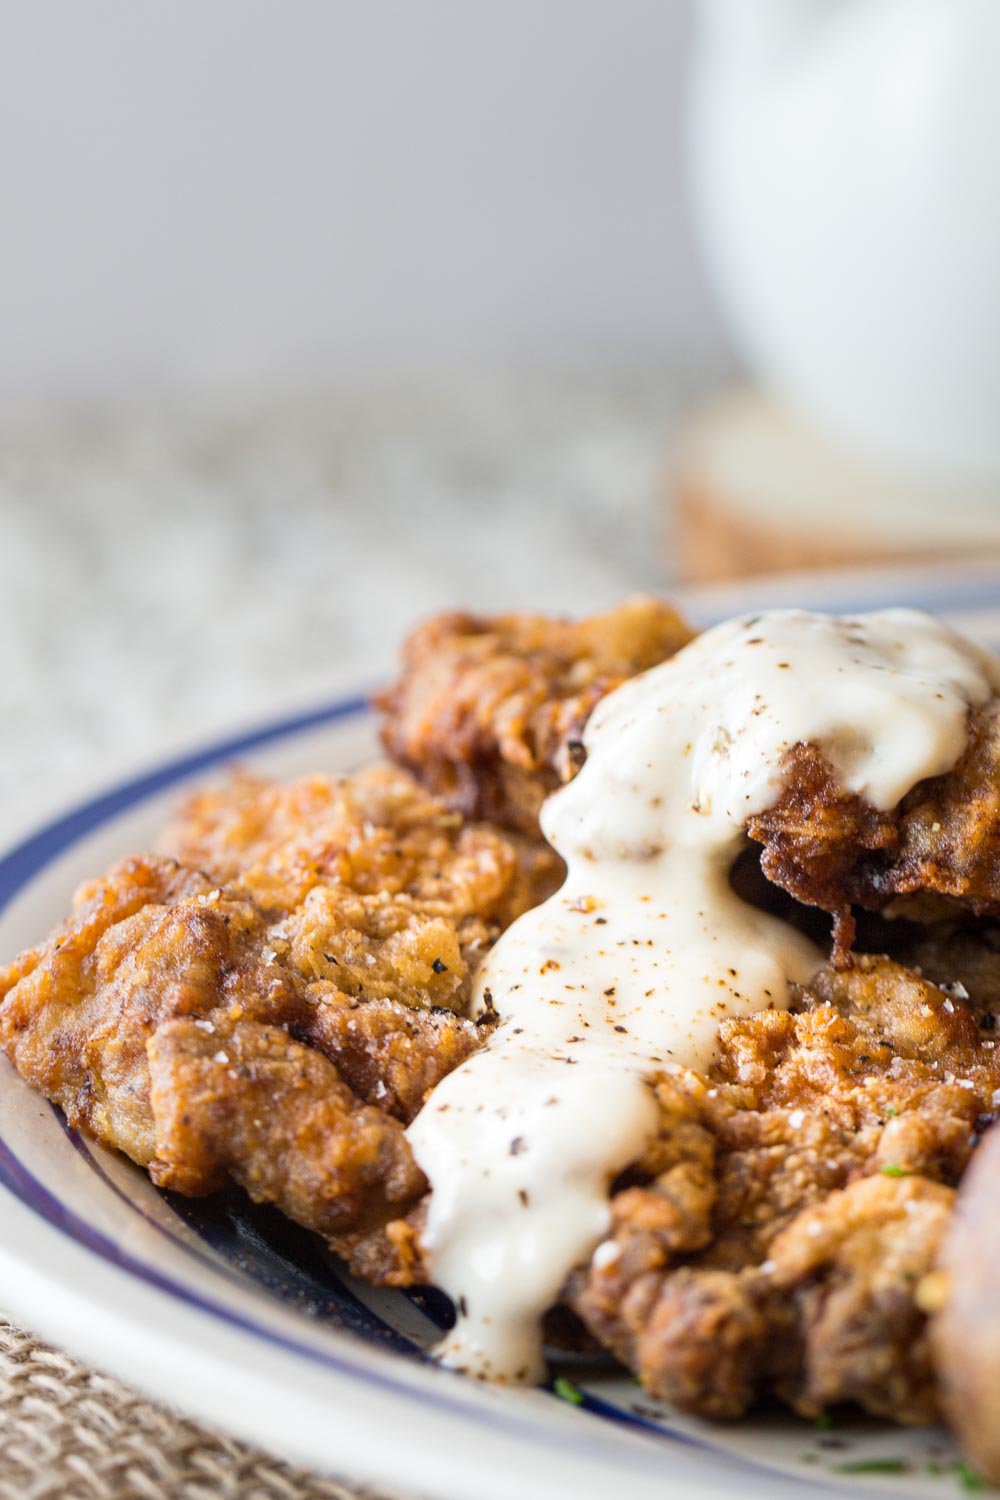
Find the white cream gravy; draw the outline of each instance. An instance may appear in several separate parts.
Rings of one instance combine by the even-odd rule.
[[[545,803],[542,829],[569,866],[562,890],[514,924],[491,951],[477,981],[476,1011],[494,1006],[501,1021],[487,1046],[441,1082],[409,1129],[410,1144],[432,1187],[423,1243],[434,1279],[457,1303],[457,1325],[438,1349],[445,1362],[490,1379],[527,1382],[544,1378],[540,1321],[573,1267],[585,1263],[608,1231],[610,1183],[642,1154],[658,1125],[649,1077],[678,1067],[703,1069],[711,1063],[720,1020],[788,1004],[789,982],[807,982],[825,957],[797,931],[739,900],[728,881],[749,816],[766,810],[781,795],[783,754],[799,741],[820,746],[844,788],[882,809],[892,808],[917,781],[949,771],[966,747],[968,710],[1000,688],[999,664],[926,614],[900,609],[848,619],[783,610],[728,621],[697,638],[674,658],[622,686],[599,705],[585,732],[587,759],[577,778]]]

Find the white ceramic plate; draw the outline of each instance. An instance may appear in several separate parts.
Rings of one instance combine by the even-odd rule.
[[[0,1299],[6,1310],[85,1359],[210,1422],[320,1469],[437,1500],[558,1500],[740,1497],[776,1500],[809,1490],[939,1496],[956,1494],[955,1450],[940,1431],[907,1432],[861,1421],[825,1432],[776,1413],[725,1429],[686,1419],[652,1402],[627,1377],[585,1367],[566,1369],[585,1395],[579,1407],[546,1392],[490,1389],[433,1367],[423,1353],[435,1334],[434,1309],[400,1293],[376,1293],[351,1281],[314,1238],[234,1197],[193,1201],[162,1195],[129,1162],[82,1139],[3,1062],[0,1091]],[[48,824],[0,860],[0,953],[6,958],[39,939],[63,915],[76,882],[152,841],[185,783],[217,775],[234,759],[279,776],[358,765],[376,749],[371,718],[360,695],[210,747],[127,782]],[[690,612],[701,624],[740,609],[781,602],[848,610],[904,601],[937,610],[992,645],[1000,645],[1000,578],[983,569],[944,573],[853,574],[706,591],[688,598]]]

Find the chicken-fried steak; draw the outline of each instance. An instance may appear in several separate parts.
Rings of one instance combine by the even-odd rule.
[[[1000,1079],[1000,1055],[968,1006],[888,960],[864,959],[848,973],[824,970],[794,1012],[765,1012],[721,1027],[721,1055],[706,1080],[693,1075],[659,1084],[663,1157],[640,1163],[645,1180],[614,1195],[612,1244],[570,1283],[569,1300],[596,1337],[639,1373],[650,1392],[703,1416],[737,1417],[764,1394],[776,1394],[807,1416],[842,1401],[901,1422],[930,1421],[938,1408],[919,1293],[922,1278],[932,1272],[953,1197]]]
[[[401,680],[382,698],[384,743],[392,755],[456,807],[533,832],[543,797],[574,776],[583,761],[582,730],[598,701],[624,680],[670,657],[693,637],[673,610],[650,600],[635,600],[608,614],[574,624],[523,615],[491,619],[445,614],[416,629],[405,644]],[[838,957],[844,959],[851,946],[850,906],[879,910],[902,899],[901,910],[917,910],[913,898],[921,898],[933,916],[947,915],[949,902],[978,913],[1000,914],[1000,705],[995,701],[970,713],[969,746],[953,771],[920,784],[895,809],[881,811],[841,789],[819,746],[792,745],[785,760],[783,790],[772,806],[749,821],[748,834],[763,846],[762,865],[767,878],[803,903],[834,914],[838,920]]]
[[[228,1173],[251,1192],[329,1236],[376,1223],[417,1199],[425,1187],[402,1133],[428,1091],[478,1044],[479,1029],[463,1017],[473,968],[487,945],[532,897],[536,870],[545,890],[549,874],[496,831],[464,825],[398,769],[377,768],[335,781],[319,778],[282,788],[241,777],[226,789],[194,797],[169,837],[186,862],[164,855],[132,859],[80,890],[73,915],[46,944],[0,972],[0,1043],[22,1076],[61,1106],[69,1120],[148,1167],[157,1181],[191,1194],[211,1191]]]
[[[409,1002],[419,1004],[428,984],[427,1003],[462,1009],[467,999],[467,981],[486,944],[522,912],[545,897],[559,882],[562,864],[551,850],[537,843],[464,820],[397,766],[375,764],[347,777],[311,776],[285,785],[238,774],[220,789],[196,792],[187,799],[161,842],[164,852],[222,882],[237,881],[264,909],[292,911],[316,888],[354,895],[370,916],[391,909],[393,902],[431,917],[439,914],[453,929],[462,953],[462,966],[451,964],[448,977],[401,971]],[[391,983],[398,956],[389,950],[380,983]]]
[[[428,787],[464,814],[537,834],[539,809],[545,797],[573,775],[583,751],[579,736],[596,703],[624,681],[668,658],[693,637],[676,610],[654,599],[633,598],[606,614],[574,622],[523,614],[484,618],[455,613],[434,618],[412,633],[404,646],[402,678],[381,700],[384,746],[395,760],[413,770]]]
[[[677,614],[653,600],[638,600],[578,625],[531,616],[442,616],[410,637],[400,683],[382,699],[384,745],[399,764],[280,785],[245,776],[188,797],[156,854],[128,860],[81,890],[65,926],[0,973],[0,1045],[19,1072],[77,1124],[147,1168],[157,1184],[193,1195],[231,1181],[320,1234],[370,1282],[409,1287],[432,1279],[421,1237],[431,1197],[405,1133],[434,1087],[489,1040],[496,1016],[470,1020],[475,972],[498,935],[559,885],[563,865],[537,834],[540,802],[581,767],[581,731],[597,702],[627,678],[668,658],[691,638]],[[968,748],[952,772],[918,783],[897,808],[882,812],[843,792],[819,746],[792,744],[773,806],[746,821],[751,851],[731,882],[745,899],[807,927],[809,906],[835,915],[834,960],[793,991],[791,1006],[721,1020],[716,1058],[704,1071],[649,1072],[659,1128],[644,1153],[611,1183],[611,1229],[590,1260],[571,1271],[558,1305],[570,1328],[630,1366],[650,1393],[698,1416],[730,1419],[775,1396],[806,1417],[842,1402],[902,1423],[932,1422],[941,1412],[939,1353],[927,1317],[940,1303],[939,1257],[952,1222],[955,1193],[1000,1100],[1000,925],[1000,856],[997,703],[971,710]]]
[[[784,791],[773,807],[749,821],[749,835],[764,846],[760,862],[767,877],[802,902],[848,918],[851,905],[878,910],[895,903],[898,911],[941,917],[962,906],[975,914],[1000,914],[1000,705],[995,700],[983,709],[970,711],[968,747],[953,771],[918,784],[895,809],[883,812],[840,790],[818,747],[796,745],[787,758]]]

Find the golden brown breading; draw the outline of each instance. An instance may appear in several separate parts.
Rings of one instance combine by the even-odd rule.
[[[693,635],[670,608],[650,600],[634,600],[607,615],[573,624],[525,614],[481,620],[469,615],[443,615],[421,627],[406,641],[402,679],[380,702],[386,716],[382,738],[391,755],[461,810],[534,832],[543,797],[574,775],[581,762],[583,727],[598,701],[623,681],[676,653]],[[851,905],[879,910],[893,903],[918,917],[947,915],[948,904],[928,905],[928,897],[961,904],[978,914],[1000,912],[1000,703],[970,711],[969,747],[952,773],[920,783],[895,810],[881,811],[841,790],[819,746],[794,745],[786,758],[784,791],[773,807],[749,821],[749,835],[764,846],[761,861],[766,877],[800,901],[833,913],[837,919],[836,960],[846,962],[853,934]]]
[[[510,841],[494,830],[464,826],[401,770],[380,768],[334,782],[317,778],[284,789],[243,778],[230,789],[194,798],[172,837],[176,848],[203,868],[165,856],[132,859],[80,891],[73,915],[49,941],[0,972],[0,1043],[23,1076],[61,1106],[69,1119],[149,1168],[157,1180],[191,1193],[212,1190],[226,1174],[324,1234],[362,1233],[417,1199],[425,1186],[401,1133],[431,1088],[478,1045],[483,1030],[462,1017],[475,964],[502,927],[529,900],[530,869]]]
[[[0,1043],[21,1073],[79,1124],[147,1166],[156,1182],[187,1193],[206,1193],[229,1179],[322,1235],[369,1281],[405,1287],[427,1278],[419,1239],[428,1188],[403,1135],[430,1090],[489,1034],[465,1018],[476,966],[499,932],[558,883],[560,863],[537,839],[540,800],[579,767],[579,735],[596,702],[625,678],[670,656],[690,635],[671,609],[643,599],[576,626],[531,616],[440,618],[410,638],[402,681],[384,700],[386,745],[450,805],[395,766],[276,785],[245,776],[189,799],[165,840],[166,855],[130,860],[81,891],[73,917],[47,943],[0,972]],[[794,746],[777,806],[750,824],[764,874],[793,898],[836,914],[838,968],[823,969],[790,1009],[724,1022],[711,1072],[655,1078],[661,1128],[641,1159],[613,1185],[608,1248],[570,1277],[563,1298],[596,1340],[632,1367],[652,1393],[703,1416],[730,1418],[775,1395],[808,1416],[843,1400],[906,1423],[931,1420],[939,1410],[925,1296],[951,1216],[953,1195],[1000,1094],[994,1007],[1000,1008],[1000,941],[988,925],[969,926],[969,912],[1000,912],[999,711],[974,712],[969,749],[953,773],[918,786],[898,809],[883,814],[840,792],[816,747]],[[848,962],[852,904],[896,911],[902,904],[914,922],[870,919],[869,935],[916,967],[874,955]],[[959,919],[940,922],[940,899],[965,906]],[[462,812],[489,817],[518,831],[463,822]]]
[[[918,917],[939,916],[960,904],[976,914],[1000,914],[1000,703],[969,711],[969,746],[952,772],[916,785],[895,810],[879,811],[840,789],[819,748],[796,745],[786,758],[784,791],[773,808],[749,821],[749,835],[763,845],[760,865],[769,879],[803,902],[837,914],[844,927],[839,939],[840,957],[844,959],[852,937],[849,909],[852,904],[877,910],[895,903],[895,909]]]
[[[807,1416],[842,1401],[905,1423],[933,1421],[939,1405],[918,1289],[933,1269],[950,1216],[954,1183],[960,1181],[1000,1080],[1000,1054],[970,1007],[889,960],[864,957],[847,973],[823,970],[792,1012],[766,1012],[724,1024],[719,1059],[706,1078],[692,1073],[658,1080],[660,1134],[612,1195],[610,1240],[616,1247],[570,1277],[564,1296],[598,1342],[637,1372],[650,1393],[703,1417],[733,1418],[773,1394]],[[417,1243],[422,1205],[408,1216],[345,1248],[357,1273],[404,1285],[425,1276]]]
[[[578,769],[582,728],[599,700],[628,678],[669,658],[693,636],[675,610],[655,599],[637,597],[606,613],[576,623],[523,613],[483,619],[459,613],[435,617],[413,633],[404,645],[402,678],[379,702],[384,712],[383,741],[390,755],[462,813],[537,834],[538,811],[544,798]]]
[[[890,1178],[879,1176],[858,1180],[799,1215],[771,1246],[765,1300],[778,1306],[777,1321],[791,1323],[803,1354],[801,1366],[785,1357],[771,1365],[774,1389],[804,1415],[817,1416],[826,1406],[853,1401],[872,1414],[907,1424],[925,1424],[940,1416],[925,1314],[918,1301],[918,1287],[936,1264],[951,1215],[955,1190],[924,1177]]]
[[[391,755],[461,810],[534,833],[543,797],[574,775],[581,762],[583,728],[597,701],[626,679],[676,653],[693,635],[671,609],[652,600],[634,600],[607,615],[573,624],[523,614],[481,620],[469,615],[443,615],[421,627],[406,641],[402,679],[383,698],[383,740]],[[918,918],[939,917],[957,902],[978,914],[1000,912],[1000,703],[970,711],[970,742],[952,773],[919,784],[896,809],[880,811],[841,790],[819,746],[795,745],[786,757],[784,787],[774,806],[749,821],[749,836],[763,845],[761,864],[767,878],[803,903],[835,914],[835,960],[846,964],[854,935],[851,906],[908,911]]]
[[[598,1340],[632,1365],[654,1393],[707,1416],[733,1416],[771,1392],[809,1414],[825,1402],[848,1400],[906,1422],[928,1418],[936,1400],[914,1288],[932,1265],[950,1200],[1000,1079],[994,1040],[966,1004],[889,960],[863,957],[848,972],[823,971],[793,1013],[769,1012],[725,1023],[712,1075],[660,1080],[661,1133],[612,1196],[612,1236],[619,1254],[573,1276],[566,1297]],[[27,955],[0,979],[0,1039],[23,1074],[61,1104],[69,1116],[150,1167],[156,1181],[189,1192],[209,1191],[227,1176],[326,1236],[370,1280],[407,1285],[425,1276],[418,1243],[425,1185],[401,1134],[427,1090],[478,1043],[477,1029],[453,1013],[454,991],[445,984],[440,1010],[421,1009],[437,976],[432,952],[461,962],[461,946],[441,910],[419,911],[414,877],[387,900],[298,877],[287,886],[301,904],[262,908],[240,887],[162,859],[130,862],[84,890],[76,916],[42,949]],[[458,861],[468,849],[452,829]]]
[[[966,919],[919,924],[899,919],[883,924],[881,945],[885,947],[885,934],[890,935],[894,957],[963,1000],[968,1000],[979,1017],[980,1025],[989,1031],[995,1029],[1000,1011],[1000,928],[994,922]]]
[[[21,1075],[62,1107],[70,1122],[117,1146],[144,1166],[156,1158],[155,1130],[148,1099],[147,1039],[163,1021],[179,1016],[203,1016],[230,1004],[258,1020],[271,1020],[288,1011],[292,1000],[280,978],[261,974],[264,921],[238,891],[217,891],[203,874],[178,867],[173,861],[133,859],[124,862],[105,879],[87,884],[78,894],[74,915],[41,948],[23,956],[0,976],[0,1043]]]
[[[330,1237],[378,1224],[419,1197],[427,1185],[408,1148],[399,1123],[379,1109],[362,1103],[341,1080],[334,1065],[317,1050],[294,1042],[283,1028],[218,1016],[209,1031],[195,1019],[170,1021],[157,1028],[147,1043],[157,1155],[149,1167],[155,1183],[189,1194],[202,1194],[220,1186],[229,1174],[257,1201],[275,1204],[298,1223]]]
[[[425,1186],[390,1106],[405,1114],[420,1106],[408,1082],[405,1105],[382,1086],[379,1100],[364,1104],[341,1079],[368,1051],[363,1026],[350,1033],[348,1066],[334,1045],[327,1056],[310,1046],[319,1018],[346,1005],[332,988],[309,983],[272,948],[268,919],[235,887],[213,887],[207,877],[162,859],[129,861],[82,892],[76,915],[42,948],[0,977],[0,1042],[22,1076],[61,1106],[69,1120],[148,1167],[157,1181],[192,1194],[214,1190],[227,1171],[258,1197],[268,1197],[312,1227],[347,1227],[360,1215],[367,1224],[384,1204],[398,1213],[419,1197]],[[451,1052],[466,1056],[478,1042],[474,1027],[448,1013],[441,1017],[410,1010],[398,1020],[421,1073],[435,1083],[441,1075],[441,1027],[451,1033]],[[308,1133],[321,1121],[331,1134],[322,1151]],[[266,1160],[283,1163],[281,1174],[261,1172]],[[297,1149],[302,1157],[294,1171],[290,1160]],[[307,1203],[306,1181],[316,1201]]]
[[[633,1368],[653,1394],[706,1417],[735,1417],[766,1394],[777,1394],[807,1416],[841,1400],[906,1423],[934,1419],[937,1398],[916,1286],[933,1267],[950,1212],[952,1192],[972,1153],[978,1125],[1000,1083],[1000,1055],[967,1006],[887,959],[863,959],[849,972],[822,971],[796,1013],[767,1012],[723,1024],[720,1056],[707,1079],[690,1074],[658,1083],[662,1136],[642,1166],[648,1181],[629,1184],[613,1196],[611,1238],[617,1249],[572,1277],[566,1295],[593,1335]]]
[[[185,801],[160,846],[183,864],[203,870],[218,882],[239,881],[258,905],[272,911],[296,909],[317,886],[360,898],[373,922],[396,906],[443,917],[457,935],[466,969],[475,965],[499,930],[552,891],[561,878],[561,864],[551,850],[462,819],[399,767],[375,764],[346,777],[311,776],[283,784],[238,773],[220,788],[195,792]],[[421,986],[428,985],[432,1003],[462,1008],[466,1000],[452,968],[449,977],[403,976],[411,1000]]]
[[[933,1267],[950,1217],[953,1190],[919,1176],[900,1180],[871,1175],[829,1194],[801,1213],[772,1242],[768,1260],[734,1271],[717,1269],[705,1258],[667,1269],[653,1239],[630,1236],[617,1260],[592,1269],[571,1288],[570,1297],[589,1328],[639,1375],[649,1392],[685,1411],[716,1419],[738,1418],[765,1395],[777,1395],[804,1416],[815,1417],[829,1405],[852,1402],[872,1413],[910,1424],[930,1422],[939,1414],[925,1318],[915,1291]]]
[[[1000,1061],[992,1036],[982,1034],[969,1007],[897,963],[872,956],[860,956],[849,971],[820,970],[805,993],[807,1008],[800,1012],[766,1012],[754,1017],[725,1022],[721,1028],[722,1052],[715,1072],[735,1089],[746,1091],[738,1099],[756,1108],[813,1109],[851,1133],[871,1123],[898,1119],[918,1107],[926,1118],[958,1117],[971,1123],[989,1100]],[[956,1177],[965,1162],[956,1163]]]

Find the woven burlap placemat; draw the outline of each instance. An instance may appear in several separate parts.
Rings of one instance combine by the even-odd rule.
[[[372,1494],[311,1473],[228,1438],[147,1399],[48,1346],[0,1317],[0,1500],[186,1500],[376,1500]]]

